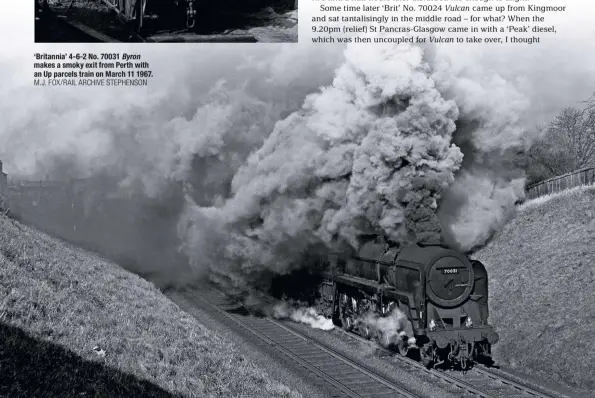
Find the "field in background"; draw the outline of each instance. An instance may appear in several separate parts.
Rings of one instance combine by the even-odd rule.
[[[474,255],[486,264],[490,277],[490,322],[496,326],[501,338],[494,351],[497,360],[520,370],[579,389],[586,393],[595,391],[595,335],[593,329],[595,314],[595,229],[595,186],[576,188],[525,202],[519,209],[518,214],[490,244]]]
[[[0,369],[16,376],[0,378],[0,396],[37,396],[52,393],[61,396],[84,393],[95,396],[170,396],[181,394],[192,397],[212,396],[233,397],[300,396],[272,379],[263,371],[237,353],[232,342],[224,339],[207,329],[163,295],[149,282],[92,253],[76,248],[0,214]],[[106,352],[104,358],[92,349],[97,345]]]

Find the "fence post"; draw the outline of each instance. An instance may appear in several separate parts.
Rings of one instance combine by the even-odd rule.
[[[526,188],[526,193],[528,198],[533,199],[538,197],[555,193],[564,190],[584,185],[590,185],[595,184],[595,167],[589,167],[547,179],[532,185],[528,188]]]

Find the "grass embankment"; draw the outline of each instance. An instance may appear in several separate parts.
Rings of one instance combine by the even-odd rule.
[[[579,389],[586,393],[595,391],[595,273],[595,187],[582,187],[528,202],[521,206],[517,215],[490,244],[474,255],[486,264],[490,277],[490,322],[497,328],[502,340],[494,347],[496,359],[516,369]]]
[[[169,396],[174,395],[239,397],[300,396],[272,379],[268,375],[236,352],[231,342],[223,339],[207,329],[165,297],[150,283],[89,252],[76,248],[8,218],[0,215],[0,396],[77,396],[84,392],[94,396]],[[93,349],[97,344],[106,352],[105,357],[99,356]]]

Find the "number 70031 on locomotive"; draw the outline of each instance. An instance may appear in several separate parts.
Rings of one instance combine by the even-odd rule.
[[[491,346],[499,341],[499,336],[488,322],[488,274],[483,264],[447,247],[437,245],[429,246],[412,245],[399,250],[380,243],[371,242],[363,246],[356,254],[346,256],[340,253],[329,254],[323,259],[319,269],[324,282],[320,286],[318,305],[320,310],[345,329],[369,338],[376,337],[383,345],[395,348],[403,355],[416,357],[429,367],[448,364],[465,369],[475,362],[491,362]],[[397,323],[377,322],[382,319],[395,316],[400,319]],[[391,330],[385,325],[398,325],[398,330]]]

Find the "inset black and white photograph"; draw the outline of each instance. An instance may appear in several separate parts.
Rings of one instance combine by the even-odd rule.
[[[290,43],[298,41],[298,0],[122,0],[35,0],[35,43],[46,43],[76,42],[80,43],[97,42],[125,42],[134,43],[147,42],[234,43]]]

